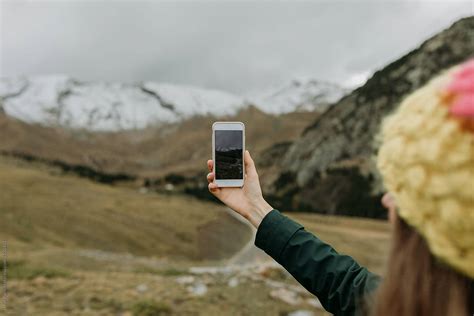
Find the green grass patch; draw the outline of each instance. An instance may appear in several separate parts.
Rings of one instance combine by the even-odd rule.
[[[132,312],[134,316],[156,316],[171,315],[172,310],[170,306],[164,303],[152,301],[153,300],[143,300],[145,301],[140,301],[133,304],[132,308]]]
[[[172,268],[168,268],[170,269],[166,269],[157,271],[158,274],[165,276],[178,276],[186,274],[188,274],[189,273],[185,270],[183,270]]]
[[[72,276],[69,272],[62,270],[43,267],[34,267],[27,264],[23,261],[8,261],[7,266],[7,275],[9,279],[14,279],[31,280],[37,277],[54,278],[66,278]]]
[[[89,303],[91,309],[96,310],[103,310],[105,309],[113,311],[114,313],[118,313],[122,311],[123,311],[124,308],[122,303],[114,299],[104,299],[100,297],[94,296],[90,298]]]
[[[165,269],[161,268],[143,267],[138,267],[132,270],[137,273],[152,274],[164,276],[179,276],[189,274],[188,270],[183,269],[169,268]]]

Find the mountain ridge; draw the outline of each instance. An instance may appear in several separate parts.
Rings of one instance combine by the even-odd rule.
[[[455,22],[452,26],[428,39],[417,48],[376,72],[365,84],[344,97],[319,116],[314,122],[305,128],[299,139],[292,143],[286,145],[284,154],[273,162],[279,172],[271,180],[267,179],[265,188],[276,205],[286,210],[297,209],[324,213],[378,217],[384,216],[379,200],[383,190],[373,160],[377,147],[374,139],[382,119],[399,104],[404,97],[421,86],[441,71],[474,56],[474,17],[468,17]]]
[[[240,110],[252,105],[269,114],[282,114],[295,111],[308,111],[323,110],[330,104],[342,97],[346,90],[336,85],[315,80],[302,81],[294,81],[283,91],[276,91],[281,94],[257,96],[237,96],[224,91],[200,88],[191,86],[152,82],[125,83],[115,82],[83,82],[67,76],[37,76],[0,79],[0,111],[8,115],[29,123],[37,123],[49,126],[56,126],[74,129],[84,129],[92,131],[113,131],[142,129],[166,123],[175,123],[194,116],[211,115],[218,117],[234,115]]]

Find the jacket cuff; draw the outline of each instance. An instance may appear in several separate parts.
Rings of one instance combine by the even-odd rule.
[[[279,262],[280,257],[288,242],[297,231],[304,228],[302,225],[281,214],[278,210],[274,209],[264,217],[257,230],[255,241],[255,245],[259,248],[263,250],[274,259]]]

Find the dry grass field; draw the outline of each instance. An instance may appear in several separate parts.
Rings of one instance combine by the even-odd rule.
[[[39,170],[34,166],[9,159],[0,161],[0,193],[1,207],[0,237],[11,239],[22,244],[41,247],[46,246],[65,248],[88,248],[116,252],[128,252],[138,255],[155,255],[163,257],[194,259],[200,259],[199,240],[206,236],[200,231],[200,227],[221,217],[220,207],[212,203],[203,203],[189,197],[145,194],[131,189],[101,185],[88,180],[69,175],[65,176],[54,174],[57,170],[51,169]],[[236,236],[243,235],[246,241],[251,234],[246,235],[238,231],[239,223],[234,219],[235,224],[227,223],[230,228],[237,231]],[[243,241],[236,238],[229,246],[231,254],[239,247]]]
[[[286,303],[274,296],[275,286],[293,288],[298,284],[290,276],[276,267],[254,267],[233,272],[226,270],[227,259],[252,239],[249,228],[224,212],[218,204],[200,201],[186,196],[149,193],[129,188],[103,185],[71,175],[63,175],[56,169],[39,164],[24,162],[9,158],[0,158],[0,240],[8,242],[8,282],[7,315],[257,315],[284,315],[297,310],[311,310],[316,315],[327,315],[312,304],[314,300],[310,294],[300,290],[295,303]],[[382,271],[384,257],[388,244],[388,225],[378,221],[323,216],[290,212],[289,216],[303,223],[305,227],[333,245],[340,251],[350,254],[376,272]],[[198,274],[192,267],[216,267],[221,272]],[[206,287],[204,293],[199,293],[200,287]]]
[[[304,213],[289,213],[288,215],[297,221],[303,224],[307,230],[313,232],[321,239],[329,243],[340,253],[349,254],[362,265],[367,267],[372,271],[379,274],[383,273],[390,242],[390,226],[388,222],[377,220],[355,218],[351,217],[333,216]]]

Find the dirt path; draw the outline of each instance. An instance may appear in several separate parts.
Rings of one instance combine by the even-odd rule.
[[[257,230],[246,220],[241,216],[229,208],[225,208],[225,211],[231,216],[235,218],[250,228],[252,232],[252,236],[248,242],[243,246],[241,250],[231,257],[227,262],[228,265],[256,265],[264,263],[269,263],[275,261],[263,251],[254,245],[256,232]]]

